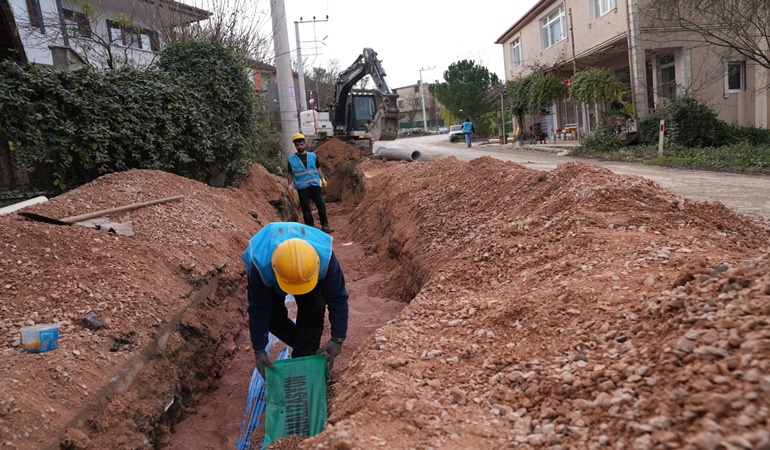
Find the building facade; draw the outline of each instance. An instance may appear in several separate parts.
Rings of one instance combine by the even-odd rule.
[[[26,58],[29,63],[65,69],[85,65],[116,68],[124,66],[143,67],[152,63],[157,53],[171,41],[180,28],[209,17],[209,12],[171,0],[114,0],[92,1],[48,0],[10,0],[11,9]]]
[[[397,88],[393,90],[398,96],[397,104],[399,111],[399,129],[423,128],[427,125],[428,130],[436,131],[439,126],[443,126],[442,111],[442,106],[429,91],[428,84],[423,84],[421,92],[419,83]]]
[[[721,119],[729,123],[768,128],[767,69],[718,47],[702,43],[695,45],[697,37],[672,24],[665,26],[653,19],[649,0],[541,0],[500,36],[496,42],[503,47],[506,80],[528,74],[535,67],[554,67],[566,80],[585,67],[602,67],[612,71],[629,87],[622,100],[632,106],[634,119],[644,118],[651,112],[666,105],[676,95],[691,95],[713,108]],[[577,108],[566,99],[561,99],[553,108],[554,129],[576,123],[584,133],[595,127],[599,111],[589,111],[581,106]]]

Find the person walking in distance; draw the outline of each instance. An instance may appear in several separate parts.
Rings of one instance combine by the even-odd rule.
[[[265,349],[268,342],[268,331],[292,348],[292,358],[327,353],[329,368],[333,367],[335,357],[340,354],[346,336],[348,324],[348,294],[342,269],[332,247],[333,237],[313,227],[293,222],[274,222],[268,224],[252,237],[243,255],[248,285],[248,318],[250,337],[255,357],[255,366],[264,379],[266,367],[275,368]],[[331,339],[319,349],[324,326],[325,312],[328,307],[331,329]],[[287,294],[293,294],[297,308],[296,323],[289,318],[285,302]]]
[[[471,146],[472,136],[475,132],[475,128],[473,123],[471,122],[469,118],[466,118],[462,125],[462,132],[465,137],[467,147],[470,148]]]
[[[322,189],[327,183],[317,162],[315,153],[305,151],[306,139],[302,133],[296,133],[292,139],[297,152],[288,158],[288,179],[289,187],[293,187],[298,191],[300,205],[302,210],[304,223],[312,227],[314,223],[310,202],[312,200],[316,207],[321,225],[321,230],[327,233],[335,231],[329,226]]]

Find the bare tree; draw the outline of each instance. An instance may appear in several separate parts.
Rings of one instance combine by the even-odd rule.
[[[404,113],[408,122],[414,122],[418,114],[422,112],[422,100],[418,92],[413,94],[410,96],[405,96],[403,99],[405,103],[405,106],[402,112]]]
[[[169,41],[173,42],[181,39],[204,39],[226,43],[234,46],[243,55],[261,62],[270,63],[274,60],[273,53],[273,40],[269,9],[261,7],[262,1],[248,0],[193,0],[200,4],[199,8],[209,10],[212,14],[208,20],[193,23],[186,27],[169,30]],[[164,3],[168,0],[153,0],[157,3]]]
[[[734,56],[742,56],[748,61],[752,61],[770,70],[770,0],[727,0],[723,1],[705,0],[652,0],[648,7],[641,9],[640,14],[645,21],[645,28],[663,31],[676,31],[677,28],[685,32],[678,36],[685,42],[689,41],[696,45],[705,42],[721,49],[727,54]]]
[[[306,73],[306,80],[305,85],[308,90],[313,91],[313,95],[316,109],[325,110],[335,101],[335,83],[340,71],[338,60],[330,60],[325,67],[313,67],[309,76]]]

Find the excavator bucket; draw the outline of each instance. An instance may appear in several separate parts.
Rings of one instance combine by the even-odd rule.
[[[395,140],[397,136],[398,113],[393,114],[386,112],[384,108],[381,106],[370,124],[368,128],[369,133],[374,140]]]
[[[395,140],[397,136],[398,120],[398,116],[397,114],[393,117],[387,114],[386,114],[381,124],[382,128],[381,134],[379,140],[387,140],[385,141]]]
[[[369,127],[369,132],[374,140],[384,140],[388,141],[396,139],[398,128],[398,110],[396,106],[396,101],[397,95],[392,94],[385,97]]]

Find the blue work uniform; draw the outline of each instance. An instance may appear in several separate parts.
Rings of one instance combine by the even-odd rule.
[[[320,346],[326,309],[328,307],[332,338],[346,338],[348,322],[348,295],[343,274],[338,260],[332,249],[333,237],[313,227],[293,222],[275,222],[266,225],[251,239],[243,255],[248,283],[248,306],[250,338],[254,349],[264,349],[268,342],[268,331],[293,348],[292,357],[308,356],[316,353]],[[289,318],[285,303],[286,294],[278,285],[271,263],[273,251],[278,244],[291,238],[300,238],[311,244],[319,254],[320,264],[318,283],[310,292],[294,296],[297,306],[296,324]]]

